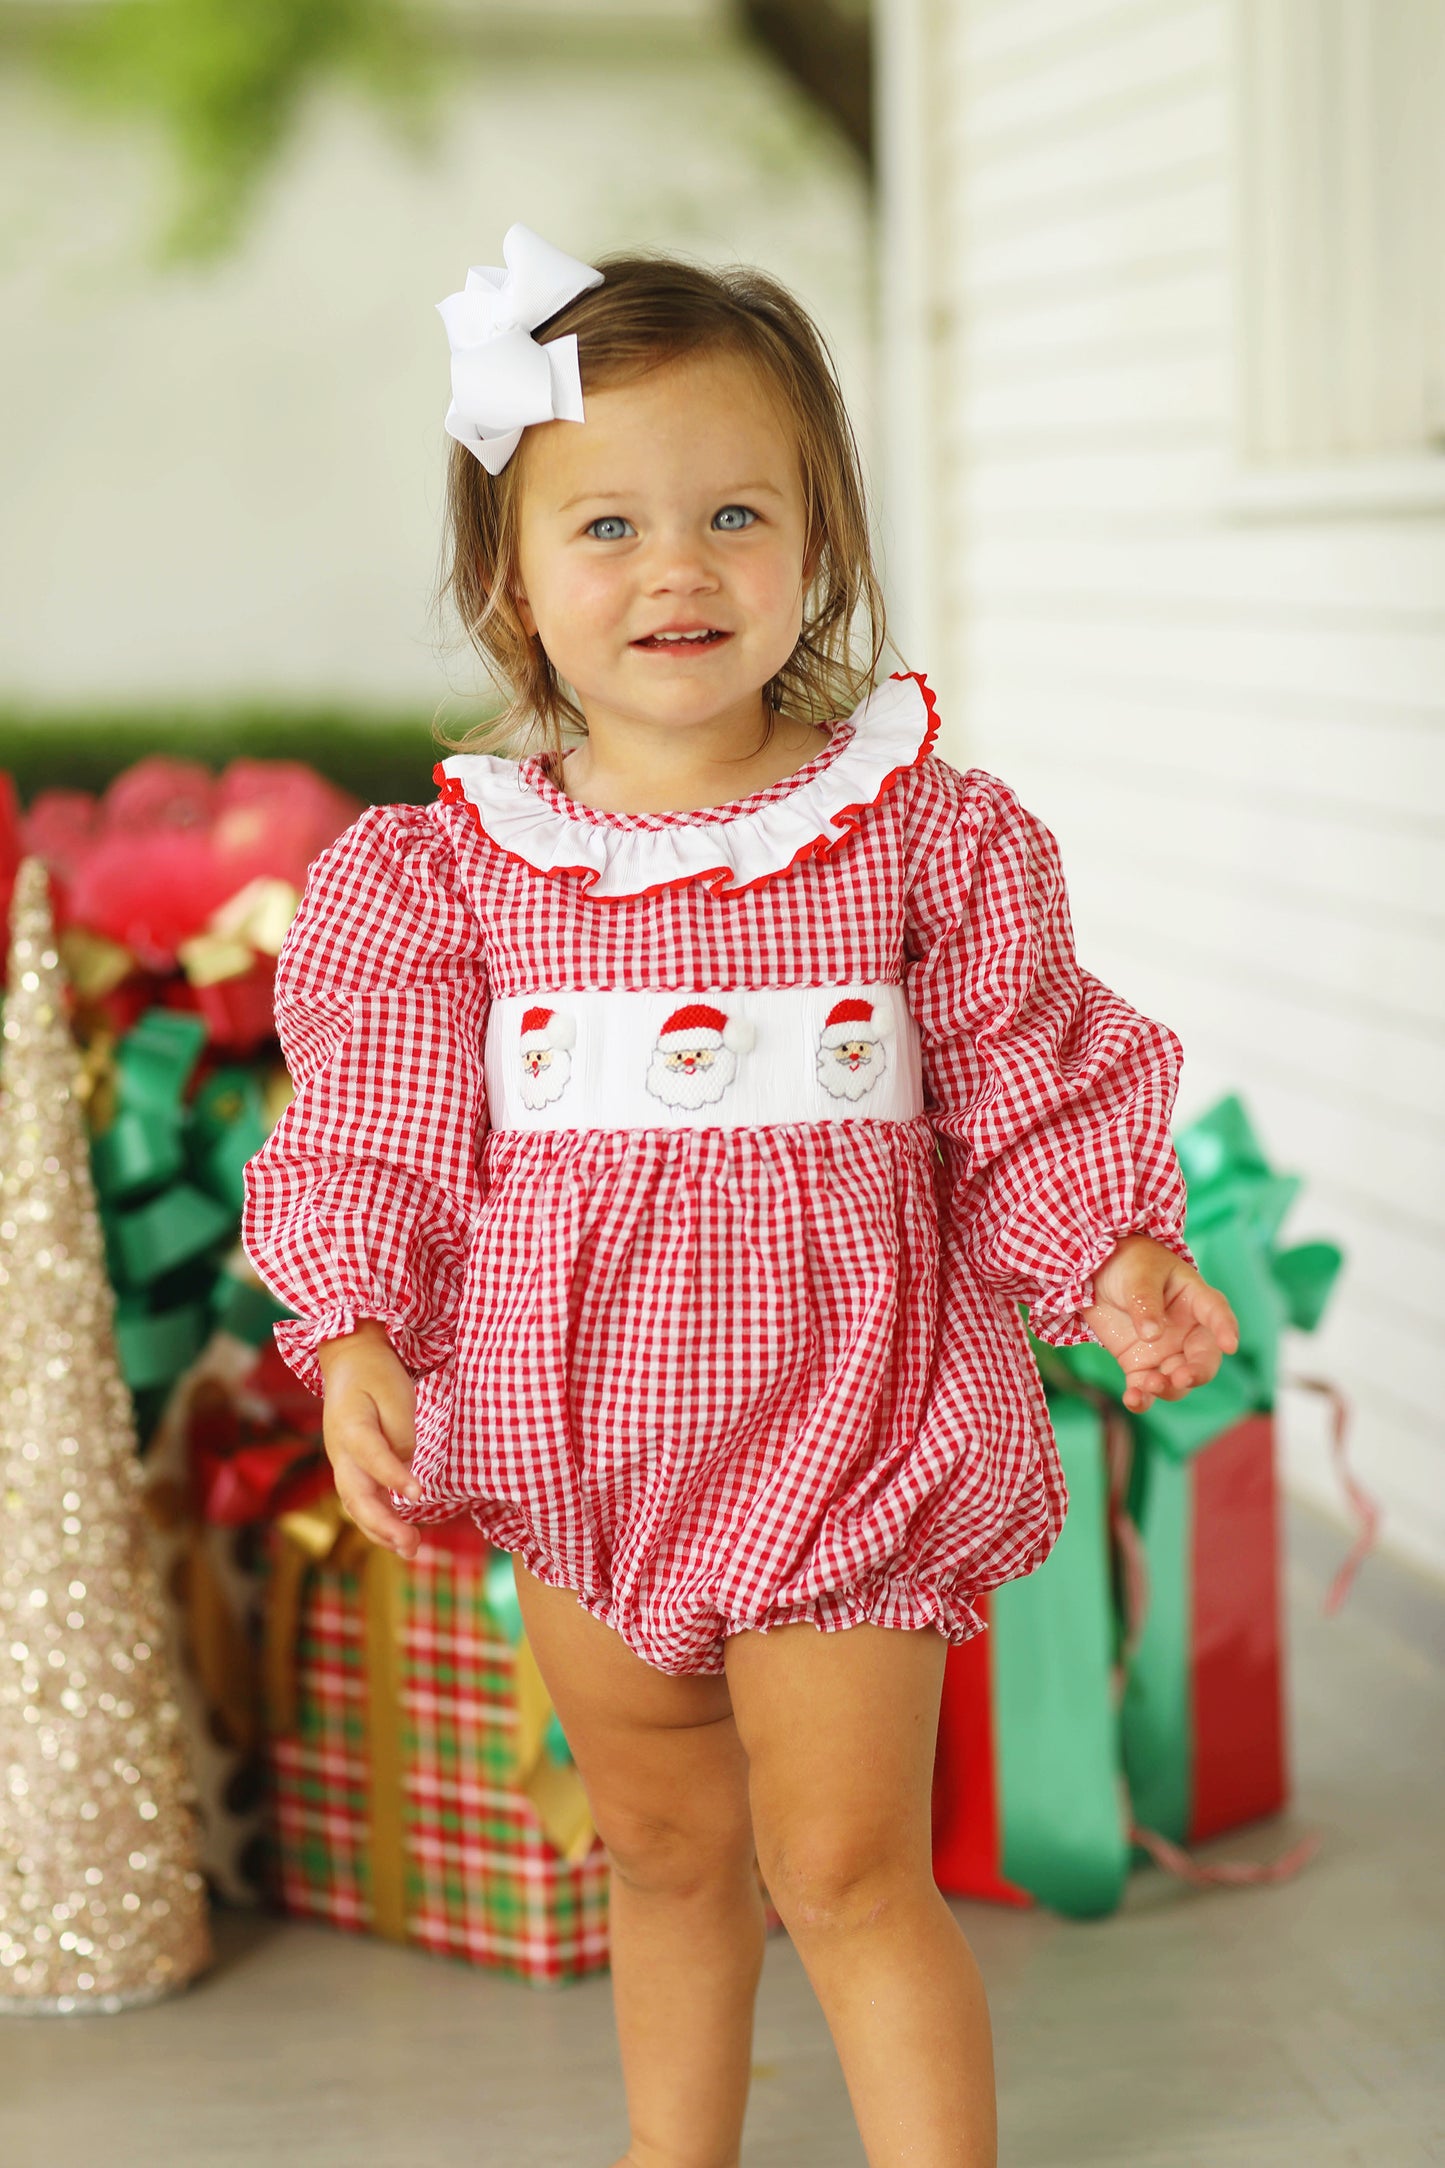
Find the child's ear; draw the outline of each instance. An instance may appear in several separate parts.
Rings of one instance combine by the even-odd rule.
[[[536,637],[537,631],[536,621],[524,592],[519,588],[513,590],[513,602],[528,638]]]

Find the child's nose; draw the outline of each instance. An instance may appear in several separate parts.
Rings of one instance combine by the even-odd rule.
[[[715,591],[719,583],[713,544],[705,537],[685,531],[666,530],[655,534],[646,553],[644,577],[649,592],[655,595]]]

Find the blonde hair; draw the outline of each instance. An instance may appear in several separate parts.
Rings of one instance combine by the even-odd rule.
[[[762,690],[766,708],[779,714],[820,725],[849,713],[873,687],[888,635],[882,591],[873,565],[861,458],[826,343],[806,311],[780,283],[753,267],[705,268],[662,254],[616,253],[596,260],[606,282],[579,295],[535,330],[538,338],[576,333],[583,392],[635,382],[657,367],[700,351],[734,353],[770,380],[796,429],[806,515],[805,566],[811,564],[799,639],[790,657]],[[443,566],[437,600],[452,603],[466,635],[510,700],[505,708],[455,741],[452,750],[482,750],[529,721],[540,726],[545,752],[559,759],[564,722],[585,730],[585,716],[567,692],[539,641],[528,637],[515,603],[523,444],[495,478],[461,443],[451,444],[447,484]],[[866,614],[870,645],[866,665],[852,659],[853,624],[860,610]]]

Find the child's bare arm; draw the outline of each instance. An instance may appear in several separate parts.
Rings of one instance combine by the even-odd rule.
[[[414,1445],[415,1388],[379,1322],[364,1319],[351,1334],[323,1342],[317,1354],[325,1388],[323,1426],[325,1448],[334,1468],[337,1492],[347,1512],[368,1537],[410,1559],[421,1543],[417,1528],[397,1517],[387,1494],[394,1490],[416,1499],[421,1488],[409,1471]]]

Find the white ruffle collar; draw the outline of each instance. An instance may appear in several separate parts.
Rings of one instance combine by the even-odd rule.
[[[465,805],[479,833],[494,846],[543,875],[575,879],[596,900],[635,898],[702,880],[719,896],[730,896],[787,873],[802,858],[825,854],[845,842],[867,810],[933,747],[939,727],[934,697],[922,673],[898,672],[873,690],[845,721],[834,724],[828,745],[793,774],[731,803],[702,809],[646,814],[608,812],[578,804],[552,783],[539,756],[452,755],[433,770],[444,802]]]

